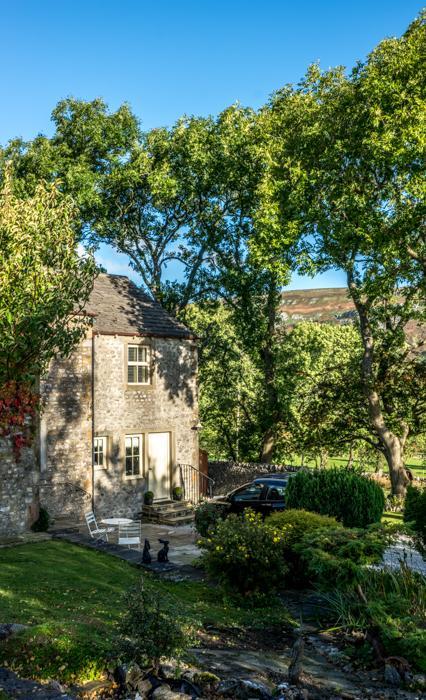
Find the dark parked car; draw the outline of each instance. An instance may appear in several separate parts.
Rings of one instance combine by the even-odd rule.
[[[294,474],[290,473],[275,474],[259,477],[248,483],[234,490],[225,496],[214,499],[214,502],[225,507],[227,512],[241,513],[244,509],[249,508],[264,515],[268,515],[274,512],[285,509],[285,492],[289,479]]]

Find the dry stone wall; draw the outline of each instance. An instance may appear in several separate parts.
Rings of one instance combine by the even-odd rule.
[[[259,476],[268,474],[294,470],[296,468],[283,465],[256,463],[247,463],[227,461],[209,461],[208,466],[208,474],[215,481],[213,491],[215,496],[225,494]]]

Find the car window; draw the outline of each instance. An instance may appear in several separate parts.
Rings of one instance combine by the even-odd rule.
[[[235,501],[259,500],[264,487],[262,483],[254,483],[243,488],[235,493],[233,497]]]
[[[277,484],[269,487],[266,498],[269,500],[283,500],[285,495],[286,485],[282,484]]]

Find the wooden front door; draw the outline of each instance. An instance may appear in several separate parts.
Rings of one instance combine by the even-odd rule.
[[[154,500],[171,499],[170,489],[171,454],[170,433],[165,432],[163,433],[149,433],[148,438],[148,452],[149,476],[149,490],[154,491]]]

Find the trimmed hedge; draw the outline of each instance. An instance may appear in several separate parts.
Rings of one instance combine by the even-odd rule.
[[[383,489],[375,481],[352,470],[333,468],[331,469],[318,469],[311,471],[300,471],[290,479],[286,491],[286,506],[291,509],[303,509],[334,517],[348,527],[366,527],[381,520],[385,502]]]

